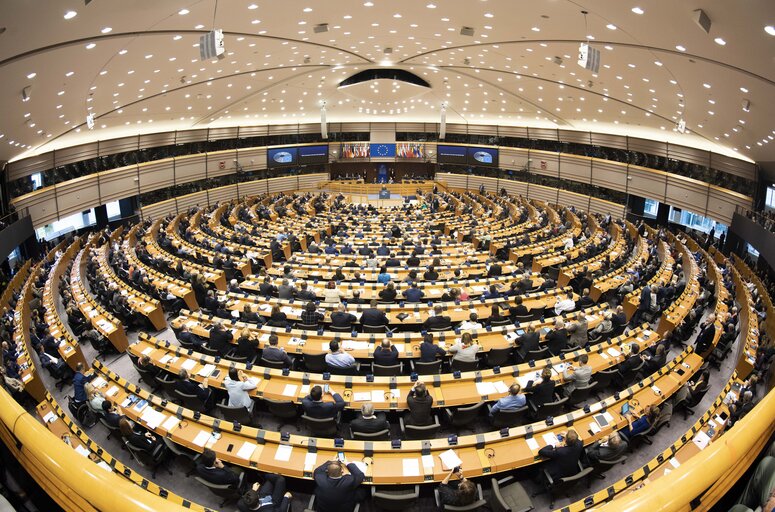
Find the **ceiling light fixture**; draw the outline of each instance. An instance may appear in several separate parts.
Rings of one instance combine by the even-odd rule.
[[[64,17],[65,20],[69,20],[77,16],[77,12],[72,10],[65,12]]]
[[[189,10],[184,8],[184,9],[179,10],[178,13],[180,15],[186,15],[190,13],[190,11]]]
[[[85,48],[88,50],[92,49],[97,46],[96,45],[95,43],[90,43],[85,46]]]
[[[34,72],[27,74],[27,79],[33,79],[37,76],[35,72]]]
[[[716,37],[714,40],[717,44],[722,46],[726,45],[726,41],[722,38],[720,37]]]
[[[645,11],[641,8],[636,6],[631,9],[632,12],[636,14],[640,15],[644,14]]]
[[[606,25],[606,29],[607,28],[610,30],[617,30],[617,28],[614,24],[610,24],[610,23]]]
[[[771,25],[769,25],[764,27],[764,29],[766,33],[772,36],[775,36],[775,26]]]
[[[250,4],[248,7],[249,10],[254,10],[258,8],[258,5],[254,4]]]
[[[686,50],[686,48],[684,46],[680,45],[676,45],[675,47],[678,51],[685,52]]]

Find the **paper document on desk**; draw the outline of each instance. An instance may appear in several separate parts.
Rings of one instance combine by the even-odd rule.
[[[43,422],[47,424],[53,421],[57,418],[56,414],[52,411],[50,411],[42,418]]]
[[[180,420],[175,416],[171,416],[166,419],[161,426],[162,428],[168,432],[169,432],[177,426],[180,422]]]
[[[608,349],[607,352],[609,354],[613,357],[618,357],[620,354],[620,352],[612,347]]]
[[[439,455],[440,461],[441,459],[443,469],[448,471],[462,464],[462,461],[451,448]]]
[[[364,401],[370,401],[372,397],[371,392],[357,392],[353,393],[353,401],[357,402]]]
[[[288,397],[294,397],[294,399],[297,395],[296,391],[297,393],[298,386],[293,384],[286,384],[283,390],[282,395]]]
[[[172,358],[173,357],[172,354],[166,354],[166,355],[161,358],[160,358],[159,362],[166,365]]]
[[[367,350],[369,347],[369,343],[365,341],[344,340],[342,343],[342,347],[346,350]]]
[[[372,390],[371,393],[371,401],[375,403],[380,403],[385,401],[385,394],[386,393],[381,390]]]
[[[410,477],[415,477],[420,475],[420,471],[419,462],[415,457],[411,459],[403,459],[403,476]]]
[[[480,396],[490,395],[496,393],[496,389],[495,385],[491,382],[477,382],[476,385],[477,391]]]
[[[119,390],[118,386],[114,386],[116,385],[113,386],[105,392],[105,395],[109,397],[111,397],[115,395]]]
[[[504,333],[504,338],[509,341],[515,341],[518,337],[517,333],[514,331],[512,331],[505,334]]]
[[[278,461],[285,462],[289,461],[292,453],[293,447],[289,445],[280,444],[277,448],[274,459]]]
[[[434,459],[432,455],[422,455],[421,459],[422,461],[423,468],[427,469],[432,471],[434,467]]]
[[[497,392],[498,393],[503,394],[508,392],[509,388],[503,381],[497,381],[493,383]]]
[[[155,347],[147,347],[142,351],[142,355],[148,355],[153,351]]]
[[[309,453],[309,452],[305,455],[304,468],[305,471],[310,471],[316,467],[317,457],[317,453]]]
[[[141,418],[147,425],[150,430],[154,430],[167,418],[165,414],[156,411],[151,407],[146,407],[145,410],[141,416]]]
[[[91,381],[92,385],[97,388],[101,388],[108,384],[102,376],[98,376]]]
[[[79,446],[75,446],[74,450],[81,455],[87,457],[90,455],[90,451],[82,445],[77,445]]]
[[[701,450],[702,450],[711,442],[711,438],[703,431],[699,431],[694,437],[693,440],[694,444]]]
[[[669,459],[669,464],[675,468],[677,468],[680,466],[680,462],[674,457],[673,457]]]
[[[554,447],[560,444],[560,443],[555,434],[553,433],[546,433],[548,434],[543,434],[542,438],[547,445]]]
[[[257,446],[256,444],[249,442],[244,442],[242,446],[237,453],[237,457],[247,460],[249,460],[255,450]]]
[[[212,374],[215,369],[216,368],[214,364],[206,364],[203,368],[199,370],[198,375],[202,377],[208,377]]]
[[[181,368],[186,370],[189,371],[193,369],[196,365],[197,364],[196,360],[192,359],[188,359],[182,363]]]
[[[531,451],[531,452],[536,453],[538,452],[540,448],[539,444],[535,438],[531,436],[531,438],[526,439],[527,444]]]
[[[353,464],[365,475],[367,471],[367,465],[361,461],[353,461],[348,463],[349,464]]]
[[[393,346],[396,347],[397,351],[400,353],[406,352],[405,351],[405,343],[392,343]]]
[[[209,440],[211,436],[209,432],[201,430],[192,441],[194,445],[198,446],[203,448]]]

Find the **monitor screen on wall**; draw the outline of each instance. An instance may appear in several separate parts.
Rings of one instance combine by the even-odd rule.
[[[329,152],[328,145],[314,145],[312,146],[302,146],[298,147],[298,164],[302,165],[313,164],[324,164],[328,162],[329,158]]]
[[[464,165],[468,163],[467,156],[467,148],[464,146],[457,146],[437,145],[437,162],[440,163],[459,164]]]
[[[282,148],[271,148],[267,150],[267,168],[272,168],[296,165],[298,158],[298,148],[294,147],[284,147]]]
[[[498,150],[494,148],[476,147],[467,147],[468,163],[470,165],[477,166],[498,167]]]

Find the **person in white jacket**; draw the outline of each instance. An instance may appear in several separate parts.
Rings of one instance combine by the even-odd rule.
[[[248,377],[243,371],[233,367],[230,368],[228,377],[224,380],[224,384],[228,392],[229,399],[228,404],[229,407],[246,407],[251,413],[253,408],[254,402],[250,397],[249,392],[257,387],[257,379]]]

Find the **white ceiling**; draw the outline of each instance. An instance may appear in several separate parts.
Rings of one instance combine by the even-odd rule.
[[[438,122],[442,103],[447,102],[447,123],[498,124],[588,130],[664,140],[755,160],[775,160],[775,60],[775,37],[764,30],[775,23],[774,0],[532,0],[305,0],[220,0],[215,11],[216,0],[91,0],[1,0],[0,11],[0,71],[0,159],[13,159],[87,141],[176,129],[319,121],[321,100],[326,100],[328,121]],[[407,68],[431,83],[431,90],[384,81],[338,90],[338,82],[356,72],[381,65]],[[214,27],[224,29],[227,57],[220,61],[199,62],[198,36]],[[578,46],[588,35],[602,54],[601,70],[597,76],[575,64]],[[693,20],[693,10],[703,8],[713,22],[708,35]],[[679,134],[673,129],[678,119],[685,118],[690,134]],[[94,131],[84,126],[87,111],[97,117]],[[329,23],[329,32],[316,34],[312,28],[318,23]],[[460,35],[461,25],[475,28],[474,37]],[[22,88],[31,86],[30,101],[21,102]],[[744,98],[750,101],[750,113],[741,109]],[[69,10],[78,12],[74,18],[63,19]]]

